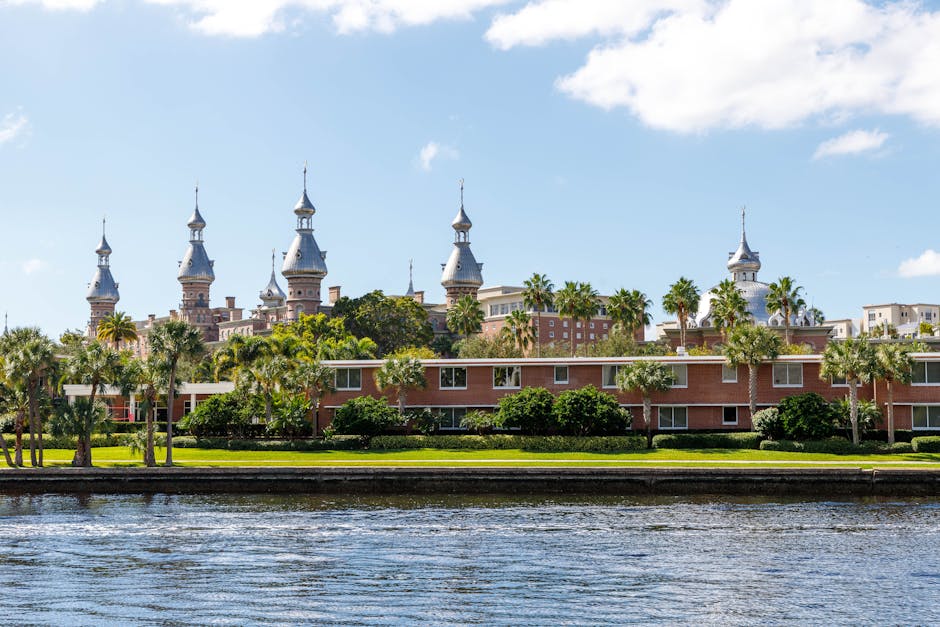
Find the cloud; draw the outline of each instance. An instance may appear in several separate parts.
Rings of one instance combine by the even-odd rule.
[[[29,122],[27,117],[21,113],[9,113],[0,120],[0,145],[11,141],[28,129]]]
[[[879,149],[891,135],[877,130],[872,131],[858,130],[851,131],[839,136],[820,143],[813,156],[813,160],[831,156],[857,154]]]
[[[6,4],[17,5],[40,5],[42,8],[50,10],[68,10],[89,11],[105,0],[7,0]]]
[[[898,269],[899,276],[906,278],[940,275],[940,254],[932,249],[928,249],[918,257],[905,260],[901,263]]]
[[[21,269],[23,273],[27,275],[31,275],[37,272],[42,269],[45,265],[43,261],[37,258],[33,258],[25,261],[21,263]]]
[[[429,171],[432,169],[433,161],[440,158],[444,159],[455,160],[459,158],[459,152],[454,148],[434,141],[430,141],[419,150],[418,161],[421,168],[425,171]]]

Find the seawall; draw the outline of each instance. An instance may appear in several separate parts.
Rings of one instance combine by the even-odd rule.
[[[0,493],[192,493],[405,494],[563,494],[646,495],[817,496],[940,496],[940,470],[860,469],[831,468],[815,469],[665,468],[439,468],[388,467],[178,468],[0,469]]]

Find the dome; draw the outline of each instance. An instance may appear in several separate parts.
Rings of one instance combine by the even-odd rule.
[[[466,213],[462,203],[458,212],[452,222],[452,227],[458,231],[467,231],[472,227],[472,223]]]
[[[459,286],[483,286],[482,263],[477,262],[467,242],[456,242],[448,261],[444,264],[441,282],[444,287]]]
[[[310,231],[299,230],[283,260],[282,273],[285,277],[307,275],[324,277],[327,273],[327,267],[325,263],[325,253],[321,252],[313,235]]]
[[[302,215],[312,215],[316,213],[316,210],[309,198],[305,188],[301,197],[295,206],[294,210],[295,214]]]
[[[729,253],[729,259],[727,263],[728,270],[733,273],[738,272],[756,272],[760,270],[761,264],[758,252],[752,252],[742,231],[742,238],[738,248],[734,253]]]
[[[767,311],[766,304],[769,291],[769,285],[760,281],[739,280],[734,283],[747,303],[747,311],[754,323],[761,325],[769,325],[770,315]],[[711,302],[717,285],[701,295],[698,312],[695,318],[696,326],[701,327],[713,327],[714,323],[711,319]]]
[[[209,259],[206,251],[201,241],[192,241],[180,265],[178,276],[178,280],[202,281],[211,283],[215,279],[213,267],[213,262]]]
[[[117,303],[120,298],[118,290],[118,285],[114,280],[110,270],[106,267],[99,266],[92,281],[89,285],[89,290],[86,296],[86,300],[92,303]]]
[[[286,294],[281,289],[277,283],[275,274],[272,268],[271,276],[267,285],[260,293],[260,298],[265,301],[282,300],[286,299]]]
[[[112,250],[108,243],[104,234],[103,234],[100,242],[96,250],[96,254],[106,256],[112,254]]]
[[[187,224],[190,229],[202,229],[206,227],[206,223],[202,216],[197,206],[194,211]]]

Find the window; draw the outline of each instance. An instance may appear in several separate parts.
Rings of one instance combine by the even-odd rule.
[[[722,424],[725,425],[733,424],[737,424],[738,420],[738,408],[735,406],[723,406]]]
[[[671,364],[669,367],[671,368],[676,378],[675,383],[670,387],[677,388],[681,388],[688,387],[688,381],[687,364]]]
[[[590,333],[589,335],[589,339],[592,340],[596,339],[595,338],[595,334],[594,333]]]
[[[554,366],[554,384],[568,384],[568,366]]]
[[[569,335],[567,331],[563,332],[563,339],[568,339]]]
[[[582,335],[579,331],[577,334],[576,332],[576,339],[582,339]]]
[[[361,368],[336,368],[336,390],[361,390]]]
[[[687,407],[669,406],[661,406],[659,409],[659,429],[663,430],[688,429],[687,412]]]
[[[498,315],[498,305],[490,305],[489,308],[489,315],[492,316]]]
[[[461,422],[467,411],[466,407],[443,407],[432,410],[440,415],[440,429],[445,430],[462,429]]]
[[[940,406],[916,405],[912,407],[912,428],[915,430],[925,430],[929,429],[934,430],[940,429]]]
[[[568,321],[566,320],[564,320],[562,325],[564,329],[565,328],[568,328]]]
[[[916,385],[935,385],[940,384],[940,362],[916,361],[912,371],[912,383]]]
[[[521,387],[521,368],[518,366],[510,366],[506,367],[493,367],[493,388],[517,388]]]
[[[869,322],[874,322],[875,320],[875,314],[874,312],[870,312],[868,315],[868,318]]]
[[[589,324],[589,328],[592,329],[596,328],[595,327],[595,323],[594,322],[590,322]]]
[[[773,363],[773,387],[801,387],[803,384],[802,364],[796,363]]]
[[[608,329],[608,323],[603,323],[603,329]]]
[[[549,338],[552,339],[556,336],[555,335],[554,331],[550,331],[549,334]]]
[[[188,415],[195,407],[199,405],[199,401],[196,401],[196,405],[192,405],[191,400],[184,400],[183,405],[183,415]]]
[[[620,368],[618,365],[604,365],[602,368],[602,386],[606,388],[611,388],[616,387],[616,378]]]
[[[555,322],[554,320],[550,320],[549,323],[549,327],[553,327],[555,326]]]
[[[845,377],[832,377],[831,381],[831,385],[834,387],[848,386],[847,381]]]
[[[466,389],[467,385],[467,371],[465,367],[440,367],[440,389]]]
[[[576,321],[576,328],[580,329],[581,327],[582,329],[582,324],[579,320],[577,323]]]
[[[733,367],[726,364],[722,364],[722,368],[721,379],[722,383],[737,383],[737,367]]]

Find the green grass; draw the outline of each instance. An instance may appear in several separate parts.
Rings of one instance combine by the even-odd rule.
[[[418,466],[512,466],[585,467],[786,467],[888,467],[940,468],[940,454],[915,453],[900,455],[843,455],[796,453],[774,451],[718,449],[698,450],[656,449],[649,451],[620,453],[530,452],[517,449],[479,450],[414,449],[381,451],[235,451],[211,449],[174,448],[174,462],[181,466]],[[140,466],[140,456],[132,456],[126,447],[103,447],[92,449],[95,466]],[[46,465],[69,465],[73,452],[64,449],[45,450]],[[157,459],[161,460],[166,452],[158,448]]]

